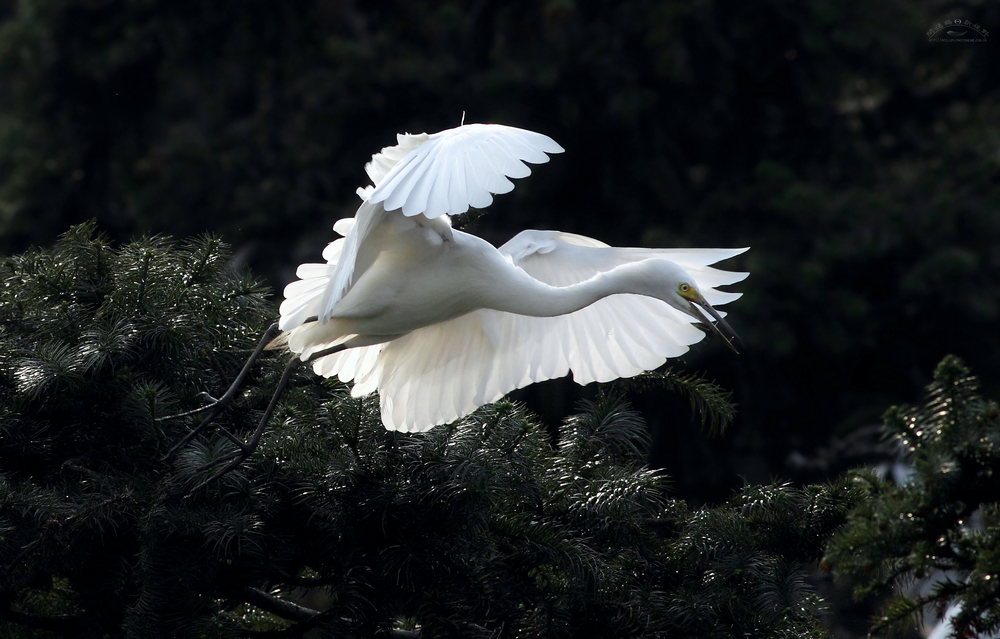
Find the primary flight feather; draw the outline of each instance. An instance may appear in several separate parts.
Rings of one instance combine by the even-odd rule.
[[[523,231],[498,249],[480,238],[451,228],[449,216],[492,204],[492,195],[511,191],[514,180],[531,174],[527,163],[540,164],[564,150],[547,136],[499,124],[471,124],[430,135],[398,135],[398,145],[382,149],[365,167],[373,185],[357,191],[364,201],[354,218],[340,220],[333,228],[344,237],[331,243],[323,253],[326,264],[303,264],[296,273],[300,279],[286,286],[279,327],[287,333],[288,347],[319,374],[353,384],[353,396],[379,391],[383,424],[392,430],[421,431],[461,417],[519,387],[571,373],[580,384],[631,376],[656,368],[705,336],[692,324],[702,321],[722,336],[713,319],[732,336],[732,331],[713,307],[740,297],[714,288],[743,280],[748,275],[710,267],[747,249],[652,249],[611,247],[591,238],[552,231]]]

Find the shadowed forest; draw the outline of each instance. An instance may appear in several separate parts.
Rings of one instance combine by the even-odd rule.
[[[701,425],[685,396],[652,387],[628,393],[652,440],[644,459],[669,477],[670,495],[695,507],[723,504],[741,487],[786,479],[796,486],[830,480],[859,464],[893,464],[896,454],[879,439],[883,413],[893,404],[920,404],[938,362],[953,353],[981,380],[983,397],[1000,398],[1000,5],[994,3],[885,0],[755,1],[378,1],[0,0],[0,250],[7,256],[50,246],[72,226],[92,220],[116,247],[139,237],[165,235],[181,240],[211,233],[232,246],[231,261],[271,287],[261,304],[276,314],[281,292],[300,263],[317,261],[337,219],[352,216],[359,203],[354,189],[369,184],[362,165],[400,132],[434,132],[466,122],[502,123],[547,134],[566,148],[486,210],[455,220],[457,226],[499,245],[524,228],[564,230],[623,247],[752,247],[721,267],[751,273],[731,289],[744,296],[724,309],[743,343],[737,356],[711,335],[670,366],[677,372],[699,375],[732,393],[737,415],[721,435]],[[604,402],[603,391],[556,379],[514,393],[553,435],[583,399]],[[975,42],[932,41],[931,33],[947,20],[986,36]]]

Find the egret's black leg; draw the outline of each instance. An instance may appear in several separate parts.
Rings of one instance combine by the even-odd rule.
[[[193,488],[190,492],[194,492],[236,468],[243,461],[252,454],[258,445],[263,432],[273,413],[281,396],[285,389],[292,374],[302,361],[297,357],[293,357],[288,363],[267,407],[249,441],[245,443],[227,432],[226,434],[237,446],[238,450],[226,455],[219,460],[215,460],[212,465],[222,462],[229,461],[226,465]]]
[[[224,407],[232,401],[248,375],[250,370],[265,348],[281,332],[276,321],[264,333],[259,343],[239,374],[232,383],[224,395],[216,400],[206,393],[202,395],[208,396],[212,402],[205,406],[180,413],[156,418],[156,421],[165,421],[184,417],[212,409],[220,405]]]
[[[287,365],[267,407],[256,429],[248,442],[240,447],[243,453],[247,456],[253,452],[258,445],[263,432],[273,413],[281,396],[282,396],[295,369],[301,364],[301,360],[297,357],[293,357]]]
[[[250,439],[245,443],[227,431],[223,430],[223,434],[237,445],[238,450],[228,454],[202,469],[221,463],[226,463],[225,466],[191,490],[189,494],[197,490],[233,470],[237,467],[256,450],[265,429],[296,368],[303,362],[298,357],[294,357],[288,363],[267,407]],[[346,346],[342,344],[315,353],[309,358],[310,360],[345,350]]]
[[[175,419],[199,413],[208,410],[209,413],[198,426],[193,429],[167,452],[162,459],[167,461],[181,448],[187,444],[210,423],[214,420],[218,413],[232,402],[256,361],[270,342],[280,333],[277,321],[266,330],[257,346],[234,381],[224,395],[217,399],[209,397],[212,402],[200,408],[158,418],[155,421],[162,421]]]

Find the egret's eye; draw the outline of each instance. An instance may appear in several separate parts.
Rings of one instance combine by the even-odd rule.
[[[681,283],[679,287],[680,292],[684,293],[688,293],[691,289],[689,285],[685,283]]]

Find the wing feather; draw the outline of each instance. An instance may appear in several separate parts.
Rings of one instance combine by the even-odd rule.
[[[380,184],[387,174],[412,150],[427,140],[428,134],[397,134],[397,146],[383,148],[381,152],[372,156],[372,160],[365,165],[365,169],[374,185]]]
[[[428,209],[428,200],[433,187],[439,176],[440,168],[434,165],[440,154],[440,147],[430,147],[427,152],[426,156],[421,159],[416,169],[410,174],[411,180],[409,192],[401,205],[403,214],[409,216],[417,215]]]
[[[420,178],[427,171],[427,166],[424,162],[428,157],[432,148],[425,143],[412,151],[393,169],[390,175],[396,188],[384,199],[383,206],[387,212],[402,208],[407,201],[408,197],[413,194],[414,188]],[[377,186],[368,200],[376,203],[382,201],[378,199],[379,188]]]
[[[505,177],[502,168],[497,169],[498,162],[494,162],[497,156],[495,147],[492,154],[488,153],[481,147],[473,147],[469,152],[470,156],[475,158],[476,171],[481,183],[489,193],[498,194],[504,194],[513,190],[514,184]]]
[[[368,199],[374,203],[384,203],[385,210],[392,211],[401,208],[406,216],[423,214],[430,219],[446,213],[453,215],[466,211],[470,205],[481,209],[492,202],[491,194],[507,193],[514,185],[508,178],[525,178],[531,171],[523,162],[543,163],[548,161],[548,154],[559,153],[564,150],[550,138],[541,134],[496,124],[469,124],[421,138],[422,142],[409,148],[408,154],[390,166],[396,154],[387,148],[369,164],[375,187]],[[456,175],[464,175],[466,187],[465,198],[449,190]],[[453,171],[452,177],[447,180],[438,179],[440,171]],[[458,158],[458,163],[449,162],[448,158]],[[469,179],[471,173],[477,177],[473,180]]]
[[[477,208],[487,208],[492,202],[492,197],[478,176],[481,170],[476,166],[478,158],[472,157],[467,151],[465,155],[464,170],[465,179],[468,195],[468,202],[462,212],[467,211],[469,206]]]
[[[620,331],[617,327],[628,324],[629,318],[624,315],[621,307],[611,305],[605,312],[605,317],[611,326],[609,335],[618,348],[626,368],[635,368],[646,369],[647,361],[641,354],[647,353],[635,339],[634,334],[644,332],[641,326],[636,326],[636,331]]]
[[[345,242],[344,238],[339,238],[331,242],[325,248],[322,253],[322,258],[331,264],[336,264],[341,256]]]
[[[345,243],[345,238],[339,238],[329,244],[322,253],[327,264],[301,264],[296,271],[296,276],[301,279],[288,284],[283,291],[284,298],[279,309],[281,315],[279,325],[281,330],[286,331],[298,326],[307,319],[320,314],[322,298],[334,274]],[[354,218],[346,218],[338,221],[334,226],[335,231],[347,234],[354,225]]]
[[[504,142],[519,159],[532,164],[538,164],[547,162],[548,158],[542,150],[533,144],[526,142],[519,136],[512,136],[504,137]]]
[[[571,350],[570,337],[568,333],[557,333],[559,338],[550,341],[554,356],[549,360],[543,361],[537,370],[541,379],[553,379],[567,375],[570,369],[569,356]],[[559,319],[555,318],[543,318],[549,319],[548,326],[543,327],[550,332],[558,330]]]
[[[552,154],[564,152],[564,149],[549,136],[528,130],[511,127],[503,127],[512,133],[511,138],[522,140],[526,145],[543,153]],[[541,163],[548,160],[542,160],[538,162],[531,163]]]
[[[501,163],[500,170],[506,177],[517,179],[528,177],[531,172],[530,168],[522,161],[506,139],[502,136],[496,136],[493,140],[497,151],[493,157]]]
[[[451,176],[448,197],[449,209],[454,215],[468,210],[468,206],[469,198],[465,173],[461,157],[456,155],[448,159],[449,165],[448,169]]]
[[[581,352],[589,355],[578,358],[573,369],[574,379],[580,383],[585,384],[595,381],[604,382],[614,378],[614,372],[611,368],[611,357],[607,345],[607,339],[604,326],[600,326],[595,322],[579,322],[570,320]],[[593,309],[590,317],[601,318],[600,309]]]
[[[321,322],[325,323],[330,317],[337,302],[341,299],[352,283],[355,267],[360,246],[371,232],[383,219],[385,215],[385,210],[380,204],[374,203],[369,199],[360,206],[355,216],[355,222],[346,237],[337,262],[335,271],[332,275],[328,286],[323,293],[317,314]]]
[[[433,186],[429,191],[426,199],[427,205],[427,210],[432,212],[441,211],[450,212],[451,182],[453,179],[452,162],[452,158],[445,157],[441,159],[443,166],[438,170],[433,178],[434,182]]]
[[[385,344],[369,347],[364,360],[365,365],[356,377],[355,385],[352,389],[352,397],[363,397],[376,391],[381,378],[382,362],[380,356]]]

